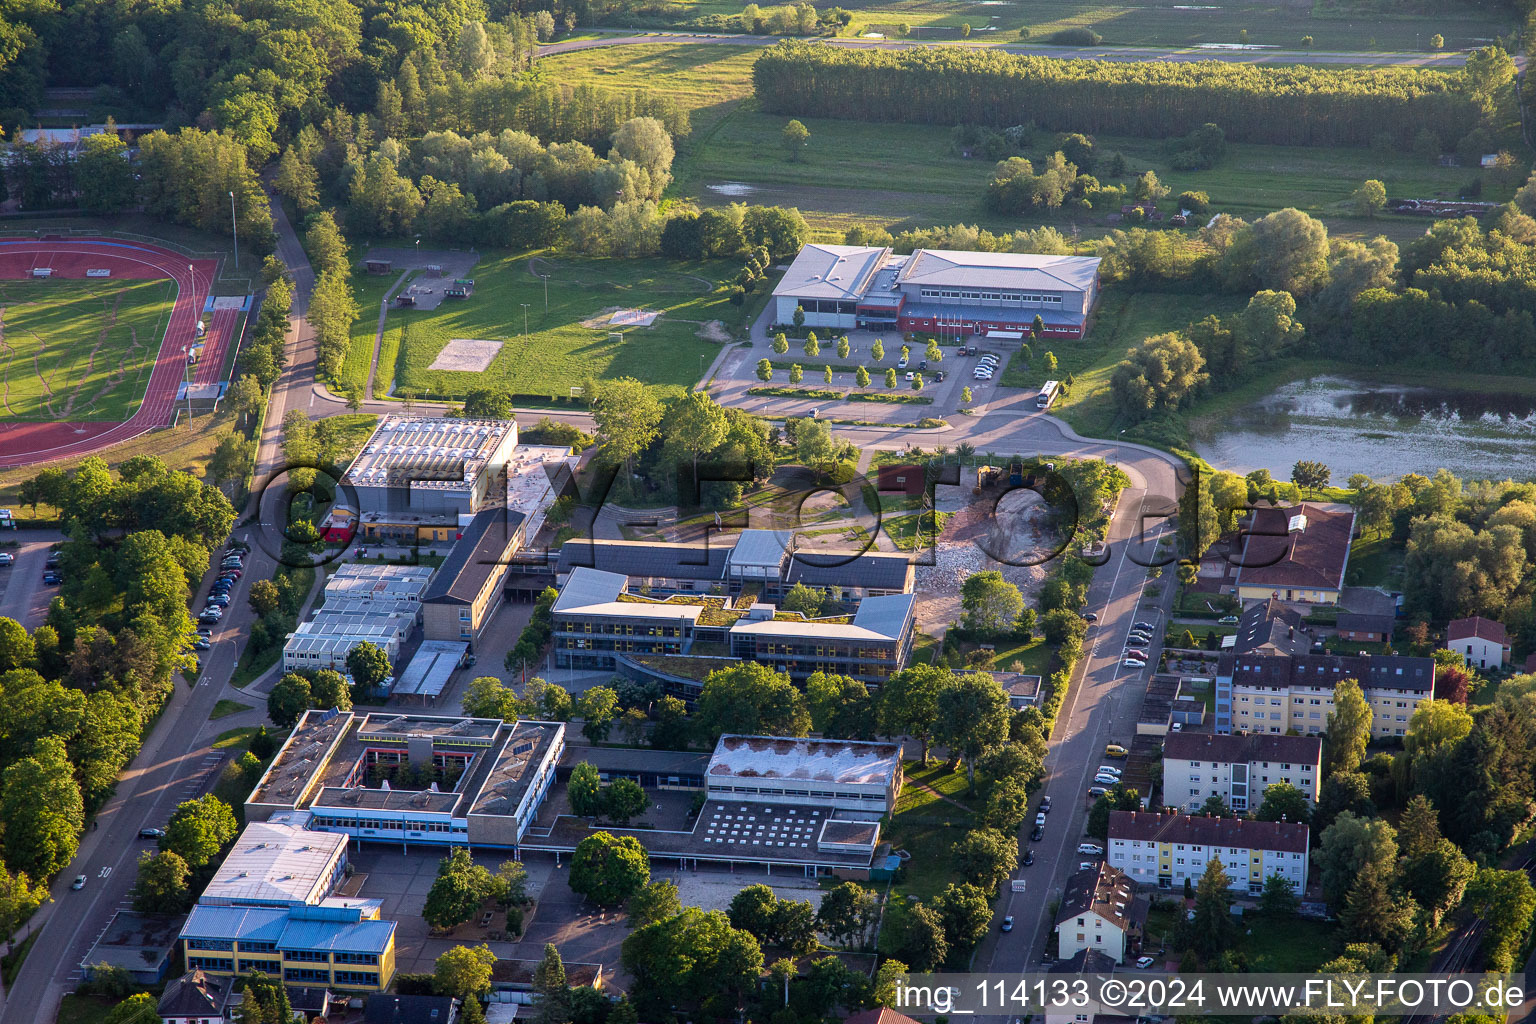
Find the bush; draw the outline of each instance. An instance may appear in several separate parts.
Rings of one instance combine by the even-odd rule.
[[[1079,27],[1059,30],[1046,37],[1046,42],[1058,45],[1083,46],[1095,46],[1101,43],[1103,37],[1098,33],[1085,27]]]

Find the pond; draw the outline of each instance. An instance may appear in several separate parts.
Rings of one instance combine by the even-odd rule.
[[[1364,472],[1379,480],[1392,480],[1414,471],[1428,475],[1442,466],[1465,478],[1536,478],[1536,396],[1376,384],[1325,375],[1287,384],[1254,404],[1221,419],[1196,419],[1190,426],[1196,452],[1217,468],[1241,473],[1268,467],[1278,479],[1288,478],[1291,466],[1300,458],[1324,462],[1331,468],[1333,484],[1342,484],[1351,473]]]

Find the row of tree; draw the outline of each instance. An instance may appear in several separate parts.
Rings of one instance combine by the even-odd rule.
[[[983,48],[916,47],[898,50],[845,49],[785,40],[762,54],[753,65],[755,94],[766,111],[780,114],[954,124],[956,111],[966,111],[966,121],[998,127],[1015,124],[1022,109],[1052,130],[1171,138],[1205,122],[1224,125],[1233,140],[1284,145],[1364,145],[1385,132],[1405,147],[1426,128],[1446,140],[1458,139],[1509,96],[1516,69],[1511,59],[1495,46],[1477,53],[1459,73],[1399,68],[1383,69],[1258,65],[1213,61],[1191,63],[1060,61],[1045,57],[1017,56]]]

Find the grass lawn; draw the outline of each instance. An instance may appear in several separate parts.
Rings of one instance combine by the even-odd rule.
[[[911,855],[903,869],[900,881],[893,886],[893,894],[898,898],[913,895],[926,902],[960,879],[954,866],[953,847],[973,828],[972,815],[943,801],[932,800],[927,804],[910,811],[893,813],[882,833],[882,838],[891,842],[893,850],[905,850]]]
[[[1077,432],[1089,437],[1113,437],[1116,412],[1109,388],[1113,368],[1124,356],[1125,351],[1154,334],[1180,329],[1212,313],[1224,316],[1246,305],[1245,297],[1230,295],[1199,295],[1133,291],[1112,287],[1104,291],[1083,342],[1043,340],[1031,345],[1033,358],[1026,368],[1017,350],[1009,355],[999,383],[1004,386],[1037,389],[1048,378],[1043,363],[1047,350],[1057,356],[1058,368],[1050,377],[1064,380],[1070,373],[1075,379],[1069,393],[1057,399],[1050,411],[1070,423]]]
[[[1041,636],[1013,646],[1000,645],[994,655],[994,666],[997,671],[1030,674],[1040,676],[1043,682],[1049,675],[1049,668],[1052,649]]]
[[[1403,550],[1395,548],[1390,544],[1390,532],[1378,536],[1369,534],[1352,541],[1345,584],[1352,586],[1376,586],[1391,590],[1400,590],[1403,582],[1404,554]]]
[[[939,511],[931,511],[894,516],[882,516],[882,528],[899,550],[907,551],[930,547],[938,535],[942,533],[948,520],[954,513]]]
[[[630,376],[657,386],[662,394],[676,394],[697,381],[704,365],[718,353],[719,345],[697,336],[707,321],[718,320],[735,327],[742,311],[729,303],[726,276],[738,268],[725,263],[689,264],[657,259],[613,260],[570,258],[540,261],[540,272],[550,272],[548,311],[544,310],[544,284],[530,272],[530,258],[523,255],[486,258],[472,270],[478,286],[472,299],[444,304],[435,310],[390,309],[385,331],[400,330],[398,354],[392,369],[395,389],[412,388],[420,397],[439,396],[458,398],[477,387],[499,386],[516,395],[563,398],[586,379]],[[452,338],[496,340],[504,343],[484,373],[428,369],[442,348]],[[581,324],[609,310],[632,307],[661,312],[651,327],[610,328],[605,321],[594,329]],[[375,393],[386,393],[387,378],[382,362]],[[528,303],[528,335],[523,337],[524,303]]]
[[[0,420],[54,421],[58,420],[125,421],[142,402],[177,292],[171,280],[38,279],[0,281],[0,309],[3,313],[3,342],[0,346]]]
[[[1241,939],[1240,948],[1247,954],[1250,971],[1256,973],[1302,973],[1315,971],[1317,967],[1338,955],[1343,945],[1338,924],[1300,917],[1287,917],[1280,921],[1270,920],[1259,914],[1243,917],[1243,926],[1250,932]]]
[[[379,416],[360,412],[327,417],[324,421],[334,437],[334,453],[336,465],[345,467],[355,458],[377,425]]]
[[[970,786],[963,771],[950,771],[946,762],[934,760],[925,768],[919,761],[905,761],[903,770],[905,782],[896,807],[897,814],[921,811],[928,813],[946,807],[961,810],[944,801],[932,791],[963,803]]]
[[[252,705],[245,704],[238,701],[227,699],[219,699],[210,715],[210,720],[215,720],[244,711],[252,709]]]
[[[96,1024],[106,1018],[117,1002],[102,996],[68,993],[63,996],[56,1018],[56,1024]]]
[[[353,295],[360,308],[359,316],[352,324],[349,347],[337,381],[333,382],[337,391],[343,393],[351,387],[363,387],[367,381],[378,324],[379,305],[388,289],[393,285],[398,275],[354,274],[352,282]],[[381,391],[389,383],[380,372],[376,382]],[[387,366],[381,354],[380,367]]]
[[[258,731],[258,727],[252,726],[245,726],[228,730],[220,734],[215,740],[212,745],[214,749],[223,750],[231,749],[244,750],[248,748],[250,738]]]

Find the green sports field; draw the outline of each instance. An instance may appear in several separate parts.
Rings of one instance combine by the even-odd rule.
[[[475,293],[467,300],[448,300],[432,312],[393,308],[387,314],[375,395],[413,390],[419,397],[459,398],[475,388],[498,387],[520,396],[565,398],[587,378],[634,377],[676,394],[699,379],[702,369],[719,352],[720,344],[698,336],[710,320],[736,326],[742,311],[729,303],[726,275],[736,273],[736,265],[681,263],[658,259],[605,260],[561,257],[554,259],[522,255],[485,259],[474,268]],[[454,338],[499,341],[504,344],[484,372],[428,369],[444,346]],[[636,307],[661,314],[650,327],[608,327],[606,311]],[[546,312],[543,283],[530,268],[550,274]],[[372,328],[377,321],[365,310],[363,316]],[[524,339],[524,303],[528,335]]]
[[[175,285],[169,280],[27,280],[0,280],[0,419],[39,421],[122,421],[129,418],[143,399],[175,300]]]

